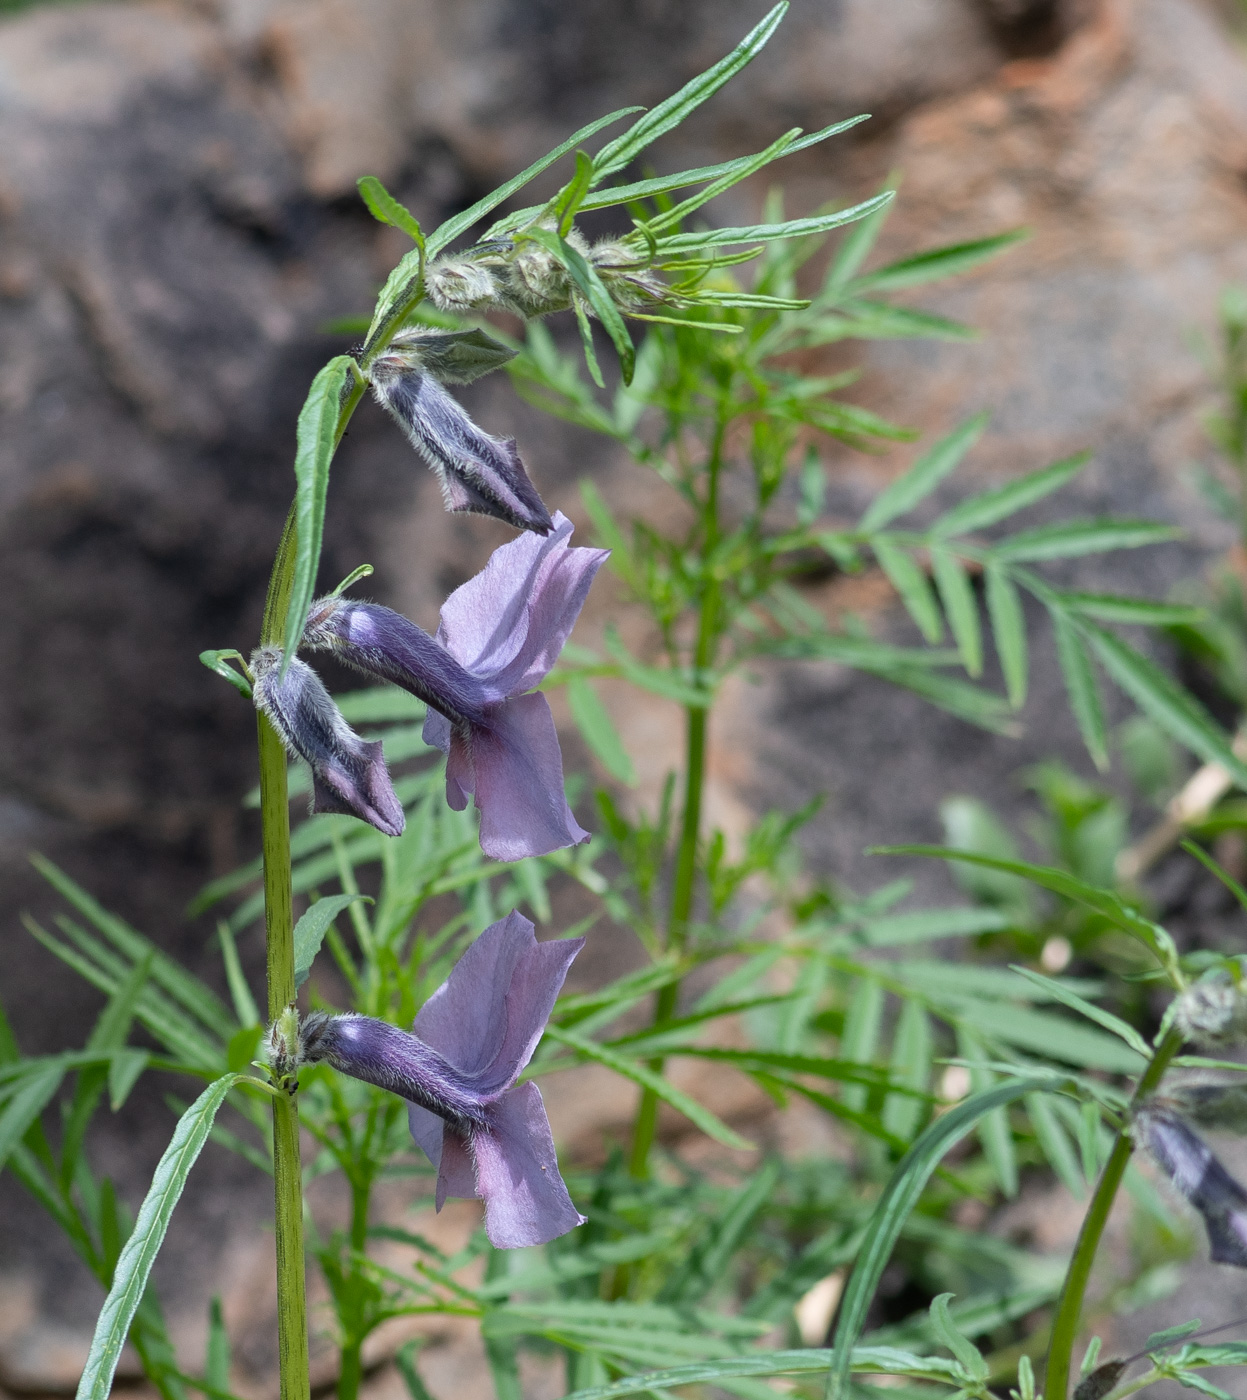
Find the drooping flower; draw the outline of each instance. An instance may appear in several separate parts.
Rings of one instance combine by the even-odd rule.
[[[1177,1114],[1151,1102],[1135,1112],[1134,1133],[1179,1192],[1202,1216],[1214,1261],[1247,1269],[1247,1191],[1234,1179],[1198,1134]]]
[[[359,817],[389,836],[399,836],[404,830],[405,814],[392,786],[379,741],[365,741],[351,729],[314,671],[297,658],[290,658],[284,678],[280,676],[283,653],[277,646],[257,648],[250,659],[255,706],[266,716],[290,753],[305,760],[311,769],[313,781],[313,812],[345,814]]]
[[[426,365],[421,355],[421,338],[417,332],[396,337],[389,348],[374,361],[369,372],[375,395],[437,474],[448,511],[480,513],[498,518],[524,530],[545,534],[552,528],[551,516],[531,482],[512,438],[497,438],[483,431]],[[459,373],[453,377],[463,380],[474,378],[474,373]]]
[[[505,861],[543,854],[589,839],[566,804],[560,749],[548,701],[534,690],[558,659],[607,551],[568,546],[572,523],[556,512],[549,536],[522,535],[495,551],[485,569],[454,592],[443,605],[436,639],[391,609],[332,596],[313,603],[303,644],[332,651],[344,662],[374,677],[390,680],[426,701],[430,708],[424,730],[425,741],[447,752],[447,801],[461,811],[473,795],[481,815],[480,842],[487,855]]]
[[[447,1196],[484,1199],[488,1237],[500,1249],[546,1243],[584,1221],[571,1202],[559,1170],[549,1123],[536,1083],[515,1084],[537,1046],[571,962],[584,944],[584,938],[537,942],[530,922],[516,912],[487,928],[458,961],[445,984],[423,1005],[410,1034],[370,1016],[315,1013],[303,1021],[300,1044],[303,1061],[324,1061],[344,1073],[407,1098],[412,1136],[437,1169],[436,1208],[440,1211]]]

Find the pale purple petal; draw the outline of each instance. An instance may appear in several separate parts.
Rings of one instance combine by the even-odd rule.
[[[414,1141],[427,1157],[434,1168],[440,1168],[443,1148],[443,1130],[446,1124],[441,1117],[422,1107],[409,1101],[408,1106],[409,1127]]]
[[[412,1032],[430,1045],[467,1078],[473,1081],[494,1063],[506,1037],[507,999],[513,973],[530,946],[537,947],[532,923],[514,910],[508,917],[489,926],[462,954],[445,982],[427,1000],[416,1016]]]
[[[553,666],[583,606],[591,583],[609,552],[568,546],[573,524],[556,511],[553,531],[542,540],[530,535],[520,537],[495,551],[484,570],[453,592],[442,607],[438,638],[470,672],[488,683],[493,698],[516,695],[537,685]]]
[[[465,1076],[482,1100],[510,1087],[531,1058],[563,984],[570,964],[584,945],[584,939],[536,941],[533,924],[516,911],[486,929],[459,959],[446,983],[432,995],[418,1014],[412,1030]]]
[[[553,719],[544,695],[536,691],[492,708],[488,727],[472,727],[470,741],[476,804],[481,813],[480,846],[494,860],[511,861],[544,854],[589,840],[589,833],[579,826],[566,800],[561,755]]]
[[[448,1124],[444,1129],[435,1200],[436,1211],[441,1210],[447,1197],[470,1199],[479,1197],[476,1166],[471,1148],[466,1140]]]
[[[485,1201],[487,1235],[496,1248],[515,1248],[543,1244],[584,1223],[585,1218],[574,1208],[560,1173],[547,1115],[537,1085],[530,1081],[508,1092],[491,1108],[489,1129],[473,1129],[473,1146],[476,1162],[476,1191]]]

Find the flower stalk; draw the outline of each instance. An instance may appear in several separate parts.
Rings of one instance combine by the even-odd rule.
[[[1074,1348],[1077,1339],[1086,1289],[1104,1230],[1134,1148],[1128,1114],[1117,1134],[1084,1218],[1058,1301],[1045,1370],[1044,1391],[1049,1400],[1067,1400]],[[1182,1047],[1183,1039],[1179,1031],[1170,1029],[1138,1082],[1131,1103],[1132,1109],[1156,1091],[1170,1063]]]

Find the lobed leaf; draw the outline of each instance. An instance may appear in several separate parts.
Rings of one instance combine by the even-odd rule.
[[[981,434],[988,420],[988,414],[984,413],[968,420],[938,442],[906,472],[894,481],[874,500],[861,519],[859,529],[865,532],[874,532],[910,510],[926,497],[957,466]]]

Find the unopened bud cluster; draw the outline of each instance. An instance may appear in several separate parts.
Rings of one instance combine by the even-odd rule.
[[[1188,988],[1177,1000],[1175,1011],[1175,1023],[1185,1039],[1206,1048],[1221,1048],[1247,1040],[1247,999],[1238,985],[1227,980],[1204,980]]]
[[[470,253],[434,262],[426,272],[426,294],[438,309],[453,313],[504,309],[529,319],[568,309],[572,304],[574,284],[565,266],[549,249],[535,242],[504,239],[481,244]],[[613,300],[623,311],[662,304],[675,304],[680,300],[636,249],[614,240],[591,245],[573,228],[564,241],[593,267]]]

